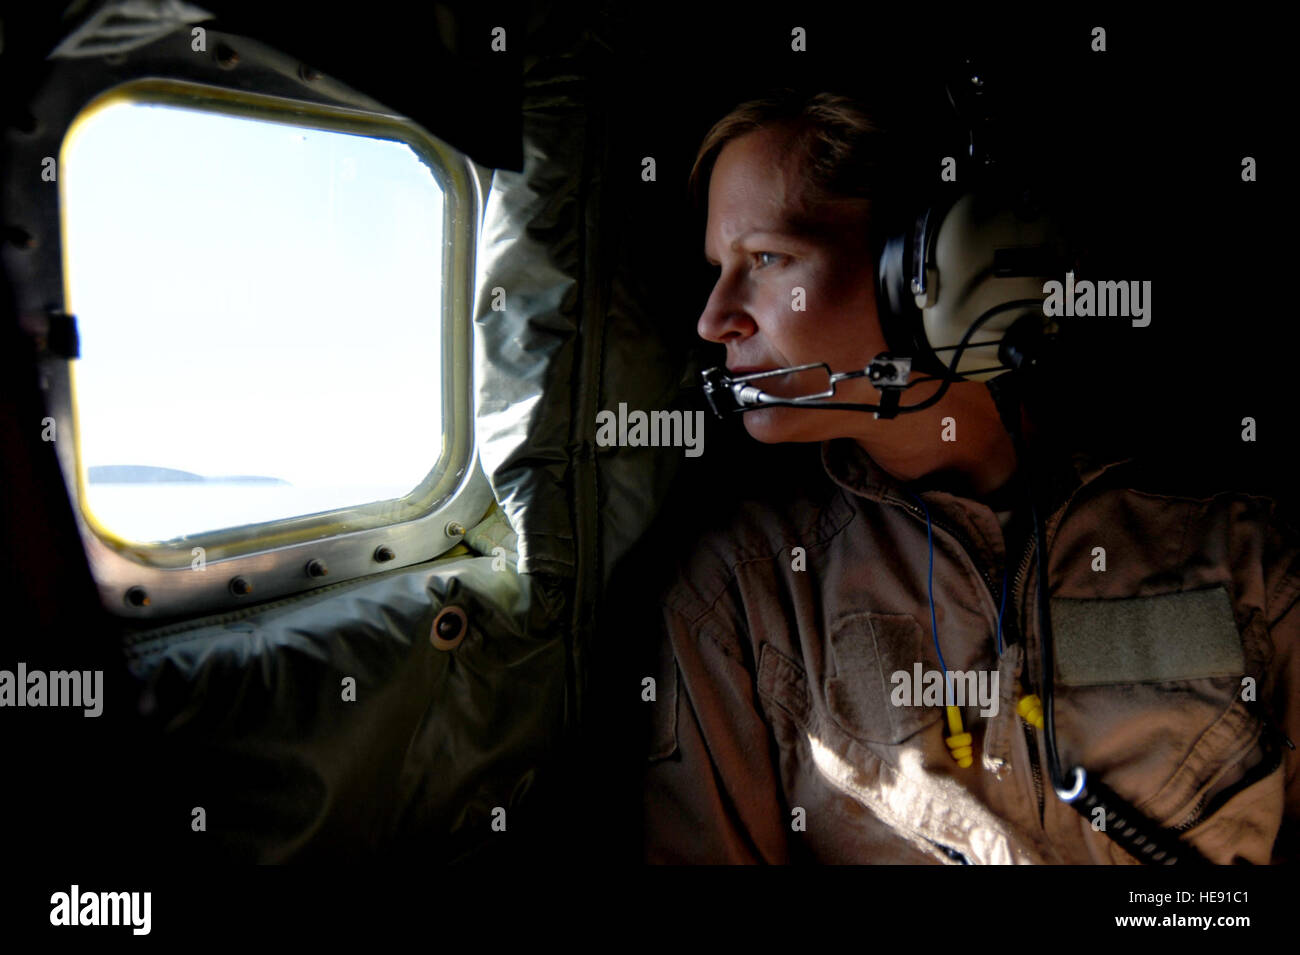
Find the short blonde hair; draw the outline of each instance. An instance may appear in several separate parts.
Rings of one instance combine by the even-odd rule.
[[[808,94],[785,88],[736,106],[710,129],[699,148],[688,182],[688,191],[697,210],[707,208],[708,183],[716,160],[727,143],[749,133],[775,125],[792,131],[791,150],[802,161],[802,171],[808,183],[820,196],[870,199],[872,222],[892,222],[897,215],[896,200],[898,192],[889,181],[896,169],[896,153],[893,137],[886,132],[875,110],[853,97],[830,92]]]

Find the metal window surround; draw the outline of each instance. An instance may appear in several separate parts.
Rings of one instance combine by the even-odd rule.
[[[444,273],[442,336],[443,435],[441,460],[407,498],[145,544],[118,539],[96,524],[81,505],[85,492],[68,355],[42,353],[39,374],[49,415],[57,421],[55,447],[92,572],[106,608],[124,618],[161,621],[230,610],[354,578],[426,561],[456,546],[493,503],[491,489],[479,466],[473,426],[472,327],[476,243],[483,205],[483,172],[470,160],[403,117],[257,42],[208,30],[208,55],[192,53],[189,34],[179,33],[130,56],[58,63],[29,107],[33,121],[25,128],[7,130],[8,169],[4,180],[5,223],[31,237],[25,244],[6,243],[3,262],[14,284],[20,320],[44,344],[42,330],[68,300],[61,249],[61,187],[40,180],[42,157],[59,156],[68,131],[82,118],[112,102],[153,102],[403,141],[429,166],[444,193]],[[194,547],[204,548],[203,570],[192,567]],[[242,578],[251,589],[239,595],[235,579]]]

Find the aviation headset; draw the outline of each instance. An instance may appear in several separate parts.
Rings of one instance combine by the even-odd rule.
[[[879,419],[920,411],[937,404],[954,381],[983,381],[987,383],[1022,464],[1037,545],[1038,614],[1041,645],[1040,698],[1031,694],[1021,699],[1020,714],[1044,732],[1050,778],[1057,796],[1093,822],[1099,810],[1106,820],[1104,832],[1139,860],[1157,865],[1206,861],[1192,845],[1148,819],[1080,767],[1063,772],[1056,743],[1053,698],[1054,667],[1041,501],[1035,492],[1030,453],[1020,429],[1021,384],[1051,359],[1063,329],[1043,314],[1044,283],[1065,273],[1072,258],[1065,235],[1031,192],[1012,187],[984,142],[992,126],[986,83],[972,60],[966,58],[947,85],[948,99],[970,133],[968,156],[975,168],[974,185],[954,200],[923,203],[919,212],[879,245],[875,265],[877,312],[888,349],[863,369],[833,374],[825,361],[734,376],[718,366],[702,372],[704,394],[717,417],[773,406],[870,411]],[[819,368],[830,378],[828,389],[791,398],[765,393],[754,381]],[[879,405],[830,400],[839,381],[865,377],[882,393]],[[962,731],[958,708],[949,705],[949,745],[962,767],[971,764],[970,736]],[[943,382],[932,397],[909,405],[900,403],[904,390],[933,379]]]
[[[1044,283],[1065,272],[1069,254],[1058,226],[1027,191],[1016,194],[987,178],[980,186],[955,200],[926,205],[904,230],[887,238],[880,246],[875,269],[877,313],[888,349],[863,370],[835,373],[823,362],[734,376],[715,366],[703,372],[705,394],[717,417],[768,407],[808,407],[871,411],[880,419],[923,410],[941,401],[949,385],[961,381],[989,381],[1007,371],[1033,365],[1058,341],[1060,326],[1043,315]],[[754,381],[819,368],[825,372],[830,387],[815,393],[785,399],[763,391]],[[866,376],[883,395],[879,404],[828,401],[840,381]],[[932,379],[944,382],[931,398],[904,406],[901,392]],[[912,372],[923,372],[927,377],[912,379]]]
[[[948,101],[969,136],[963,179],[971,183],[957,199],[941,196],[918,203],[920,211],[873,248],[877,313],[888,350],[864,369],[834,374],[824,362],[735,376],[718,367],[703,372],[705,394],[717,417],[769,407],[808,407],[871,411],[880,419],[923,410],[942,400],[949,385],[961,381],[988,381],[1006,371],[1034,365],[1057,341],[1062,328],[1043,315],[1044,283],[1065,273],[1072,257],[1062,230],[1033,191],[1013,184],[994,148],[1000,121],[981,70],[968,57],[954,70],[945,86]],[[825,390],[790,398],[767,394],[754,381],[820,368],[830,382]],[[879,405],[830,401],[840,380],[867,377],[882,395]],[[935,394],[922,402],[902,405],[901,392],[931,379],[944,382]],[[912,379],[912,372],[923,372],[927,377]]]

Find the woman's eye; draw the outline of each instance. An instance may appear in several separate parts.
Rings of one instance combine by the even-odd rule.
[[[784,258],[781,254],[769,252],[755,252],[753,255],[757,267],[761,268],[775,264]]]

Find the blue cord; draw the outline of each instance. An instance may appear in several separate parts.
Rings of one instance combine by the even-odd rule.
[[[932,633],[936,650],[945,680],[945,687],[949,686],[948,673],[939,641],[933,591],[933,576],[934,562],[932,524],[927,505],[916,493],[907,492],[919,503],[925,513],[927,524],[927,537],[929,552],[928,592],[932,624]],[[1001,604],[999,610],[997,628],[997,645],[999,658],[1003,654],[1002,623],[1005,609],[1007,586],[1007,567],[1003,569]]]
[[[928,584],[929,602],[932,621],[932,633],[936,650],[945,679],[945,687],[948,682],[948,673],[938,638],[936,614],[933,593],[933,574],[934,564],[932,526],[928,508],[919,496],[909,491],[912,496],[922,506],[927,522],[927,537],[929,548],[929,571]]]

